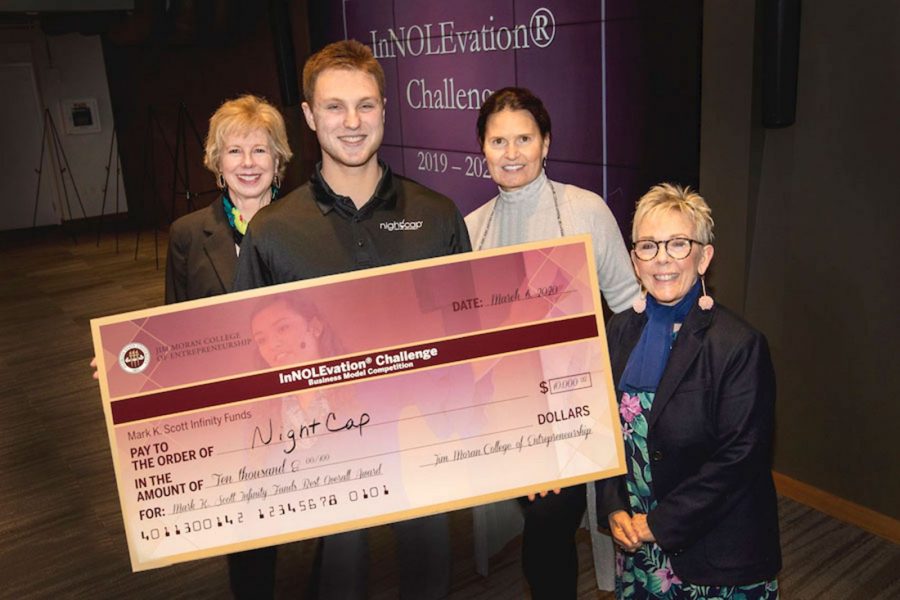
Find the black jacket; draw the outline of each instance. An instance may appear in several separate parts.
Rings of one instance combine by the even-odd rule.
[[[781,568],[776,499],[771,470],[775,391],[774,373],[765,337],[728,310],[718,305],[708,312],[695,307],[686,318],[673,347],[648,416],[648,445],[653,493],[659,505],[648,514],[648,523],[659,545],[668,553],[674,572],[685,582],[710,585],[740,585],[773,578]],[[617,385],[647,318],[630,310],[613,316],[607,329],[613,378]],[[601,517],[621,508],[630,511],[623,477],[597,482],[598,513]]]
[[[217,198],[208,207],[187,214],[173,222],[169,231],[169,243],[165,279],[165,300],[167,304],[219,295],[231,291],[237,260],[237,256],[233,232],[227,220],[221,198]]]

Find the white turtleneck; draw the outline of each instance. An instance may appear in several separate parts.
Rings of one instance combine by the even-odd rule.
[[[617,313],[627,309],[639,293],[639,287],[621,233],[613,215],[601,197],[594,193],[575,186],[551,182],[543,171],[533,182],[512,191],[500,190],[500,194],[464,218],[474,250],[485,249],[561,237],[560,221],[564,235],[591,234],[595,255],[600,290],[611,310]],[[559,208],[558,220],[551,186],[556,190]]]

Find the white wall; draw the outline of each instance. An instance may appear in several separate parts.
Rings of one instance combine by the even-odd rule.
[[[0,162],[8,176],[0,178],[0,201],[3,207],[4,218],[0,220],[0,229],[15,229],[37,225],[59,224],[59,209],[55,205],[57,197],[57,181],[50,175],[56,168],[51,156],[44,156],[42,169],[48,176],[41,181],[40,198],[35,198],[38,191],[38,175],[36,171],[41,153],[42,109],[30,43],[0,43],[0,88],[3,92],[0,96],[0,131],[3,139],[0,145]]]
[[[3,160],[11,175],[5,182],[0,180],[0,206],[8,218],[0,219],[0,230],[31,227],[38,177],[36,172],[43,144],[45,156],[40,183],[41,197],[38,202],[38,225],[57,223],[64,220],[95,216],[101,213],[113,124],[113,119],[100,37],[71,34],[60,36],[46,36],[37,28],[0,31],[0,75],[5,83],[15,86],[13,94],[5,94],[0,111],[0,129],[6,151],[0,159],[16,159],[15,167]],[[62,100],[95,98],[99,115],[100,132],[76,134],[67,133],[61,110]],[[65,162],[55,163],[55,154],[43,135],[43,108],[49,109],[57,129],[61,146],[70,169],[64,177],[60,172]],[[104,213],[108,215],[115,212],[115,151]],[[120,175],[118,212],[128,212]],[[73,177],[83,205],[82,212],[68,173]],[[68,204],[63,193],[63,182],[68,193]],[[29,93],[29,76],[33,81],[33,90]],[[12,157],[6,157],[14,148],[19,148]]]

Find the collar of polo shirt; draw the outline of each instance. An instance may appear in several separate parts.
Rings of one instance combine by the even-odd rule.
[[[322,162],[318,163],[311,179],[316,202],[323,214],[334,210],[343,217],[348,218],[355,217],[364,218],[370,216],[373,211],[379,208],[390,210],[394,208],[397,202],[396,191],[392,183],[393,175],[388,165],[379,159],[378,163],[382,171],[382,175],[371,199],[361,208],[357,209],[350,198],[335,193],[321,174]]]

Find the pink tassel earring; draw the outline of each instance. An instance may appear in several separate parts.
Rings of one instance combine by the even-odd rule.
[[[711,310],[714,305],[714,301],[712,297],[708,295],[705,286],[705,279],[703,275],[701,275],[701,279],[702,291],[703,295],[699,299],[698,304],[701,309],[705,311]]]
[[[643,313],[646,309],[646,291],[642,285],[640,295],[633,302],[632,307],[635,313],[639,314]]]

